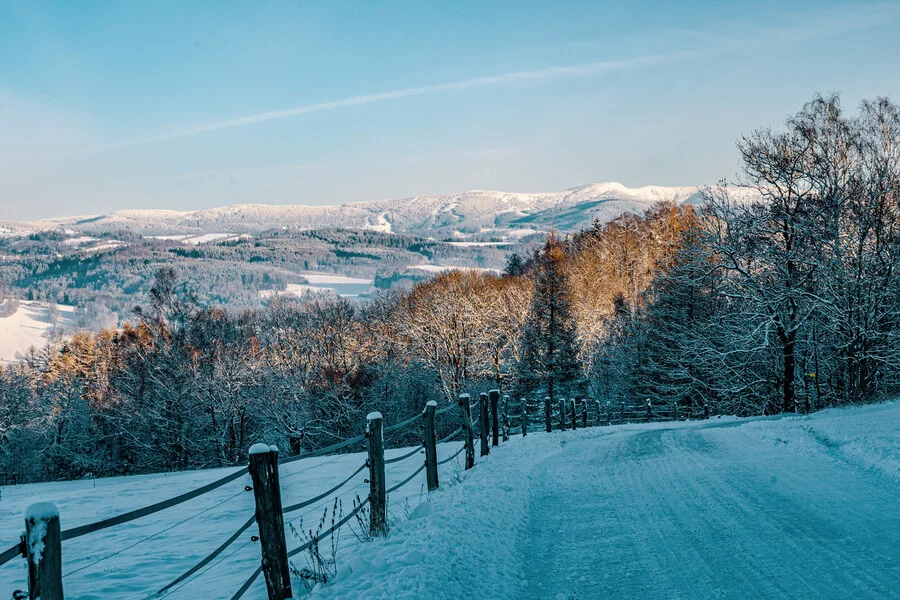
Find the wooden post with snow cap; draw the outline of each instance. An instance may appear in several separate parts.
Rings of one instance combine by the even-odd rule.
[[[41,502],[30,505],[25,511],[25,547],[28,571],[29,598],[47,600],[63,600],[61,542],[59,511],[53,503]]]
[[[573,398],[572,401],[571,415],[572,417],[572,429],[573,431],[577,429],[577,399]]]
[[[290,574],[285,536],[278,472],[278,447],[257,443],[249,448],[249,472],[251,476],[255,502],[255,514],[259,532],[262,560],[262,570],[265,580],[269,600],[281,600],[292,597]]]
[[[582,400],[582,423],[584,428],[587,428],[588,424],[588,407],[587,409],[588,404],[587,400]]]
[[[488,403],[489,403],[488,394],[483,392],[479,394],[480,420],[480,456],[484,456],[489,455],[490,449],[488,438],[490,434],[490,421]]]
[[[437,402],[432,400],[427,403],[424,412],[424,440],[426,473],[427,487],[429,491],[433,491],[439,487],[436,444],[435,425],[435,414],[437,406]]]
[[[548,433],[552,432],[552,421],[551,400],[549,396],[546,396],[544,400],[545,424],[545,428]]]
[[[499,433],[500,426],[498,409],[499,397],[500,393],[498,389],[489,390],[489,396],[491,416],[492,437],[491,444],[493,447],[499,446]]]
[[[527,400],[523,396],[520,400],[521,427],[523,437],[527,436],[527,421],[528,417],[527,410]]]
[[[502,407],[502,438],[505,443],[509,441],[510,432],[509,407],[509,395],[504,395]]]
[[[567,409],[565,398],[561,398],[559,402],[559,411],[560,427],[560,431],[566,431],[566,427]]]
[[[375,536],[381,536],[387,534],[386,513],[386,486],[383,437],[383,418],[381,412],[372,412],[367,415],[366,433],[368,456],[370,492],[369,496],[370,512],[370,535]]]
[[[462,426],[464,435],[465,453],[465,470],[471,469],[474,465],[474,439],[471,420],[471,399],[470,394],[459,394],[458,401],[461,412]]]

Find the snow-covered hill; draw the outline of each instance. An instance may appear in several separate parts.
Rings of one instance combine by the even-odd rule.
[[[19,302],[14,311],[9,309],[8,301],[0,304],[0,309],[4,309],[0,315],[0,363],[16,361],[19,355],[25,355],[31,347],[41,349],[49,343],[53,333],[68,329],[74,324],[74,306],[55,305],[55,310],[45,303],[28,301]]]
[[[120,210],[105,215],[26,222],[0,222],[0,231],[29,231],[65,227],[85,233],[102,233],[127,230],[144,235],[200,235],[220,232],[249,233],[284,227],[317,229],[327,227],[364,228],[431,236],[468,238],[475,234],[531,228],[542,230],[552,227],[564,231],[590,226],[596,218],[605,223],[627,212],[641,213],[659,201],[691,203],[699,200],[700,187],[649,187],[629,188],[617,183],[598,183],[550,193],[517,193],[475,190],[457,194],[412,197],[324,206],[247,204],[192,211],[150,210]]]

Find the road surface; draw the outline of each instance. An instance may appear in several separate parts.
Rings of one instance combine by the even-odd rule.
[[[561,451],[537,463],[529,474],[528,531],[520,548],[524,578],[521,599],[708,599],[712,598],[795,599],[900,599],[900,485],[826,455],[810,456],[737,434],[731,424],[711,424],[707,427],[612,431],[602,439],[575,439],[563,445]]]

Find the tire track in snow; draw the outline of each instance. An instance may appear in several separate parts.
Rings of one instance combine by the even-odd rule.
[[[525,580],[522,599],[590,598],[826,598],[900,598],[900,512],[897,508],[898,489],[890,483],[877,484],[856,469],[754,442],[731,428],[680,427],[629,432],[566,443],[563,451],[536,466],[531,477],[529,536],[520,549]]]

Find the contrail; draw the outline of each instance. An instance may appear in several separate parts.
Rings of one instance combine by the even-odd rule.
[[[191,126],[156,135],[124,141],[110,145],[105,148],[118,148],[159,142],[308,114],[373,103],[446,91],[488,86],[525,81],[537,81],[558,78],[589,76],[605,72],[628,70],[681,61],[699,56],[700,51],[686,51],[677,53],[645,56],[615,61],[605,61],[511,72],[503,74],[473,78],[444,83],[358,96],[331,101],[260,113]]]

